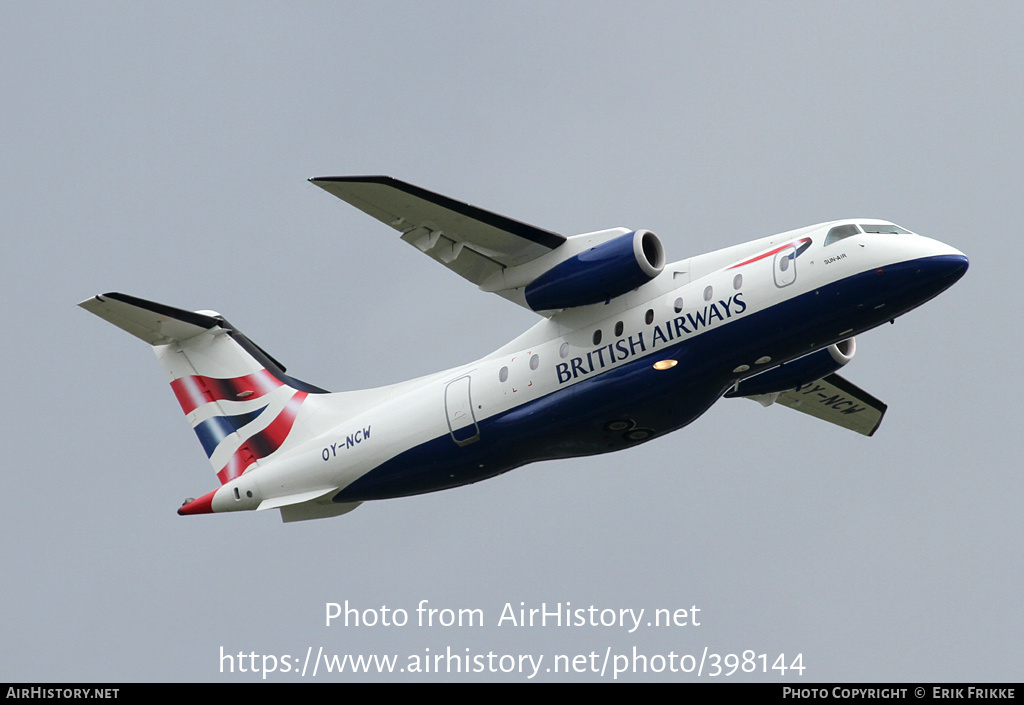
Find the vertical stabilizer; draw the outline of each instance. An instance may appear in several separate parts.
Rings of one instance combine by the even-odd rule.
[[[324,394],[324,390],[287,376],[283,367],[215,312],[191,312],[117,293],[95,296],[79,305],[152,345],[176,398],[223,485],[286,446],[293,446],[313,436],[301,418],[303,404],[311,394]]]

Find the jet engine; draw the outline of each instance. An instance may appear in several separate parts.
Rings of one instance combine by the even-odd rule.
[[[657,276],[664,269],[665,253],[661,241],[652,231],[636,230],[595,246],[553,267],[526,286],[525,295],[528,305],[535,311],[569,308],[607,301],[636,288]]]
[[[742,381],[734,388],[725,394],[726,397],[745,397],[783,392],[821,379],[838,370],[853,358],[856,347],[854,338],[850,338],[805,356],[783,364]]]

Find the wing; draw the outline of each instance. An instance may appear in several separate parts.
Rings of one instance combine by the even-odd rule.
[[[402,239],[464,278],[479,286],[499,278],[504,270],[531,262],[561,246],[567,239],[562,235],[511,219],[386,176],[312,177],[311,182],[400,232]]]
[[[831,374],[822,379],[781,393],[748,397],[767,406],[774,402],[867,436],[873,435],[882,421],[887,405],[837,374]]]

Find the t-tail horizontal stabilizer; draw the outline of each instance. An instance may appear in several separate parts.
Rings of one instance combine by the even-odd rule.
[[[119,293],[111,292],[88,299],[78,304],[83,308],[154,346],[169,344],[173,342],[187,340],[218,326],[221,322],[212,316],[176,308]]]

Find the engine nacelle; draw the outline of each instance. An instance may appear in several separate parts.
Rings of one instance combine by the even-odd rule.
[[[596,246],[558,264],[527,285],[524,292],[528,305],[535,311],[569,308],[607,301],[638,287],[657,276],[664,269],[665,253],[659,238],[649,230],[638,230],[620,236]]]
[[[783,392],[821,379],[834,372],[847,363],[853,358],[856,347],[854,338],[850,338],[742,381],[733,389],[726,393],[725,397],[745,397]]]

